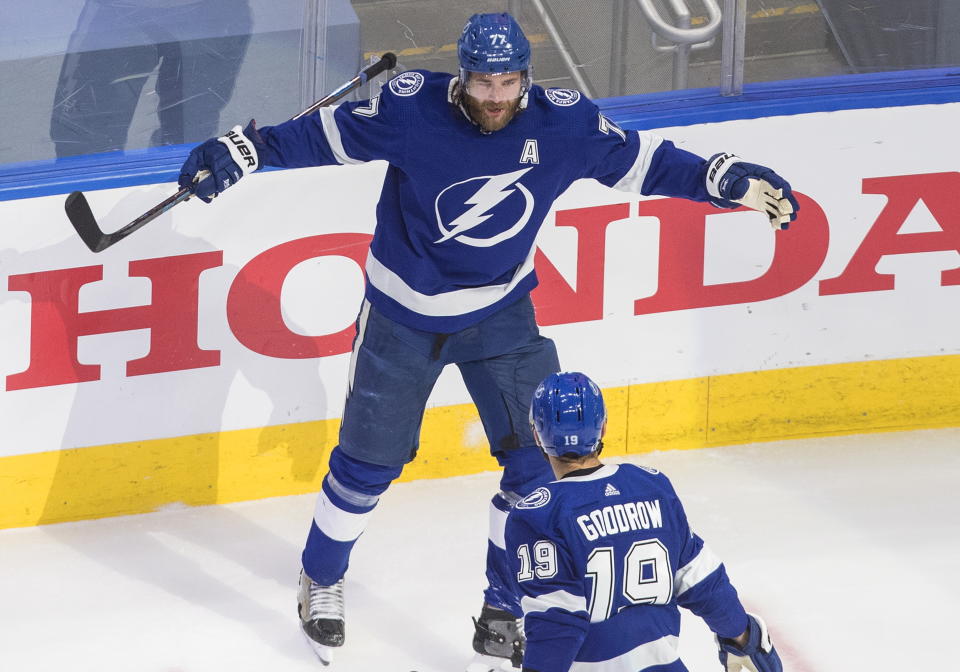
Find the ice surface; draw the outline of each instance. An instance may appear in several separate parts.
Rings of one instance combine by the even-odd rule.
[[[351,672],[460,672],[471,655],[472,621],[481,606],[488,502],[498,482],[495,472],[471,476],[398,484],[389,490],[357,545],[347,577],[347,643],[330,668],[322,668],[298,631],[295,603],[299,556],[313,510],[314,496],[287,497],[223,506],[166,509],[152,514],[0,531],[0,669],[21,672],[141,671],[146,672],[342,671]],[[960,601],[960,428],[755,444],[716,449],[651,453],[636,461],[665,470],[683,498],[693,526],[724,561],[747,607],[765,616],[789,672],[807,672],[957,669],[954,619]],[[693,672],[719,670],[710,634],[700,621],[684,615],[681,655]]]

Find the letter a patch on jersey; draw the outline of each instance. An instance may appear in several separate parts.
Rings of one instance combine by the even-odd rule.
[[[539,152],[536,139],[526,139],[519,162],[522,164],[526,163],[539,164]]]

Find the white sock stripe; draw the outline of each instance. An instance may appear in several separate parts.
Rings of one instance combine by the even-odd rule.
[[[489,540],[496,546],[501,549],[505,550],[505,526],[508,513],[500,510],[491,502],[489,508]]]
[[[314,520],[321,532],[335,541],[346,542],[353,541],[361,535],[373,510],[360,514],[351,513],[337,507],[321,489],[317,499],[314,515]]]

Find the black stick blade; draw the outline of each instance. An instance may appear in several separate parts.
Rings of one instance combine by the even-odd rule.
[[[108,237],[101,231],[83,193],[79,191],[75,191],[69,194],[65,202],[65,212],[72,225],[82,240],[91,251],[95,253],[102,251],[106,246]]]

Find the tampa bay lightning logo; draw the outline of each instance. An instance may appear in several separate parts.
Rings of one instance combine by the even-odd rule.
[[[578,102],[581,96],[580,92],[575,90],[562,88],[550,88],[545,91],[548,100],[558,106],[571,106]]]
[[[520,233],[529,221],[536,201],[530,191],[518,180],[533,167],[529,167],[506,174],[475,177],[455,183],[445,188],[438,196],[435,203],[435,211],[440,237],[434,242],[439,244],[452,239],[465,244],[477,247],[491,247]]]
[[[519,509],[533,509],[543,507],[550,501],[551,495],[549,490],[543,487],[539,487],[521,500],[515,506]]]
[[[425,80],[422,74],[418,72],[405,72],[390,80],[389,85],[390,89],[398,96],[410,96],[415,94],[422,86]]]

